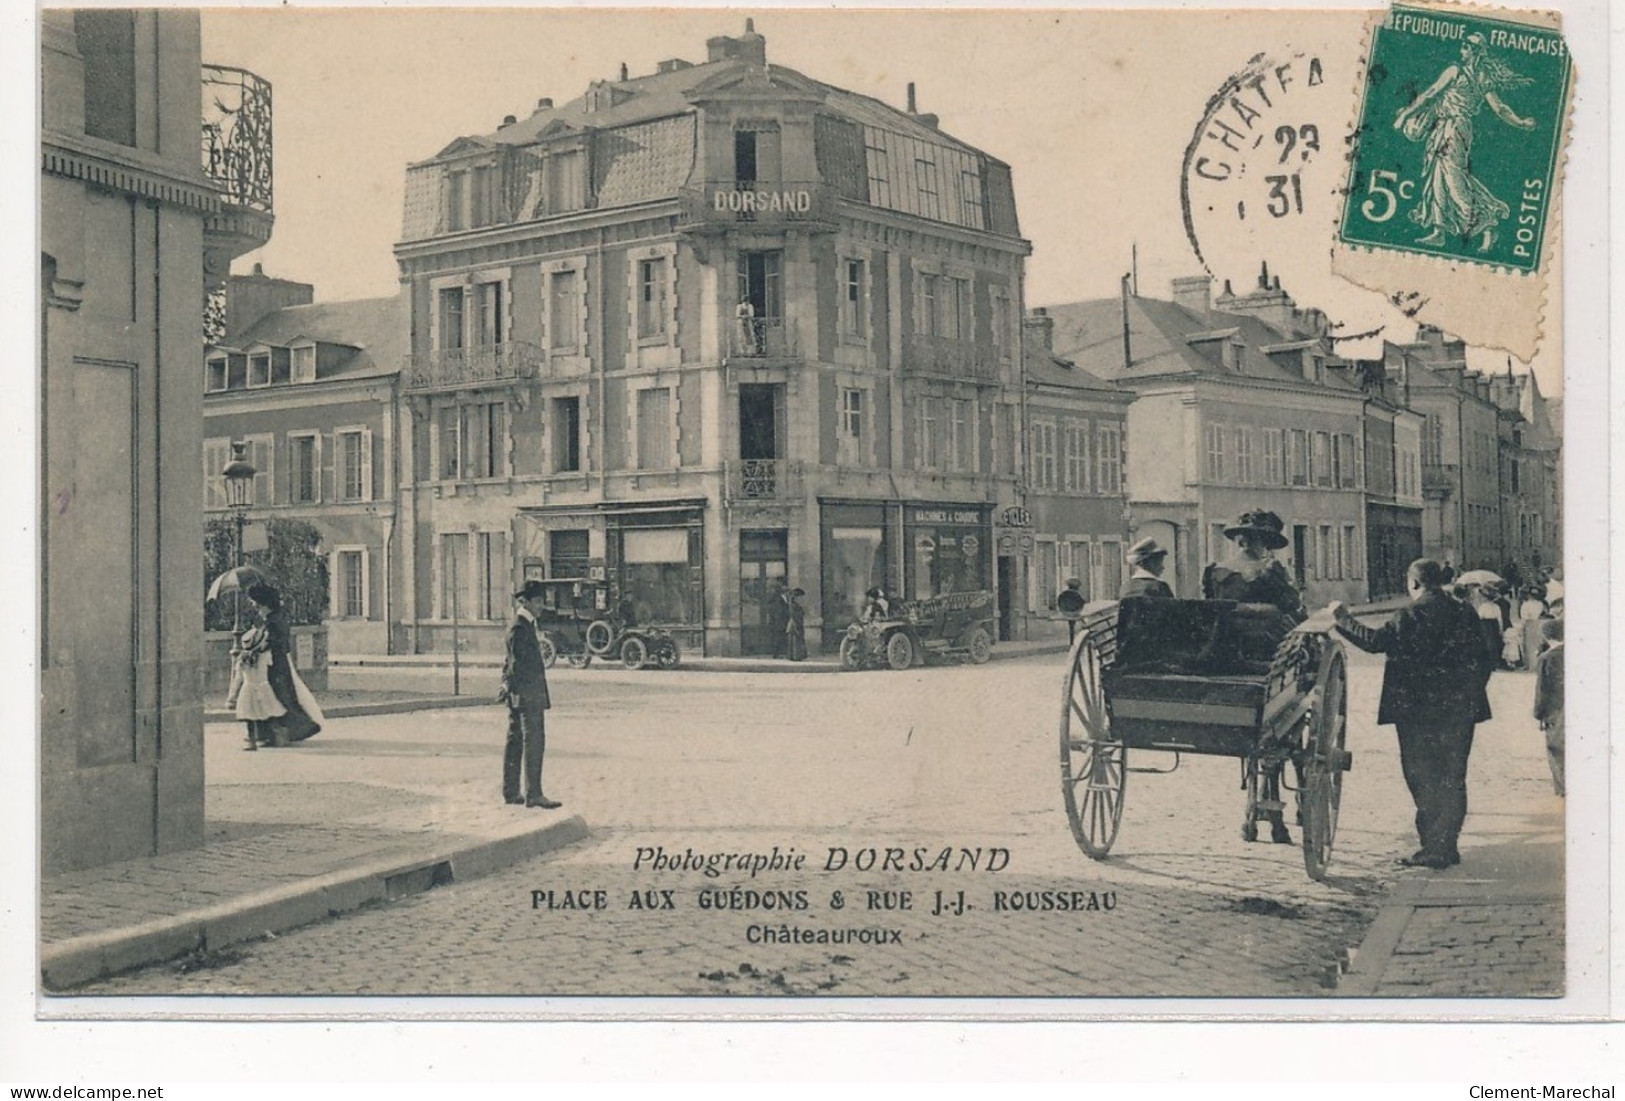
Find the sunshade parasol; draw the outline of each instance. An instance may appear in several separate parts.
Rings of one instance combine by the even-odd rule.
[[[208,590],[207,600],[215,600],[224,595],[245,590],[257,584],[267,583],[267,578],[260,570],[252,566],[238,566],[224,572],[215,579]]]

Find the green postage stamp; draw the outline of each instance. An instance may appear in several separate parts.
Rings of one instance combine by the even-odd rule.
[[[1483,15],[1474,10],[1394,6],[1374,33],[1367,68],[1339,237],[1347,244],[1444,256],[1456,260],[1534,273],[1540,268],[1546,236],[1552,227],[1571,69],[1569,53],[1558,30]]]

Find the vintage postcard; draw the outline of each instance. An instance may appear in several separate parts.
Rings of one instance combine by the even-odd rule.
[[[1605,844],[1569,845],[1570,804],[1595,822],[1607,804],[1602,680],[1564,684],[1568,632],[1583,676],[1601,665],[1606,555],[1576,553],[1565,504],[1597,487],[1598,395],[1600,324],[1577,328],[1586,363],[1565,362],[1565,288],[1565,196],[1595,199],[1604,161],[1586,141],[1585,8],[1536,13],[1412,4],[1351,9],[1034,10],[47,8],[40,13],[39,1003],[42,1018],[249,1016],[1045,1015],[1570,1016],[1606,1012]]]

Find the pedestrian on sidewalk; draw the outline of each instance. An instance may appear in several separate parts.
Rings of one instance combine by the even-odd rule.
[[[805,594],[804,590],[798,587],[790,590],[787,596],[786,651],[789,660],[798,662],[806,659],[808,655],[805,633],[805,610],[800,601]]]
[[[298,675],[291,659],[291,630],[279,591],[268,584],[255,584],[248,589],[247,595],[263,625],[263,633],[249,652],[265,663],[267,680],[283,710],[282,715],[259,722],[256,732],[260,745],[282,746],[307,740],[321,730],[324,717],[314,697]]]
[[[1438,870],[1460,862],[1458,840],[1467,812],[1467,766],[1476,724],[1491,718],[1486,686],[1497,656],[1487,643],[1476,612],[1444,594],[1445,568],[1433,559],[1417,559],[1406,572],[1410,603],[1378,630],[1361,625],[1340,601],[1330,605],[1338,631],[1363,651],[1387,654],[1377,723],[1396,727],[1403,773],[1416,807],[1415,822],[1422,848],[1400,863]]]
[[[245,726],[247,737],[246,751],[254,751],[260,748],[260,735],[264,730],[263,724],[286,714],[286,710],[277,698],[268,676],[269,661],[262,657],[266,648],[264,625],[255,624],[243,632],[232,649],[233,675],[226,705]]]
[[[1564,724],[1564,637],[1563,620],[1559,618],[1539,621],[1545,648],[1535,661],[1536,689],[1533,711],[1546,739],[1548,761],[1556,795],[1565,797]]]
[[[508,728],[504,756],[503,793],[506,804],[554,810],[562,804],[546,797],[542,784],[542,770],[545,747],[544,713],[550,706],[545,666],[538,635],[537,614],[547,588],[540,580],[531,579],[514,595],[518,608],[506,642],[506,654],[498,698],[508,706]],[[521,770],[525,781],[524,796],[520,794]]]

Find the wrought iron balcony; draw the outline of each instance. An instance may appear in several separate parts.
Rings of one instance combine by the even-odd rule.
[[[736,358],[789,358],[797,355],[795,331],[788,319],[780,317],[737,318],[730,328],[729,355]]]
[[[904,361],[905,370],[964,377],[997,377],[999,364],[992,358],[983,359],[978,356],[976,344],[968,341],[925,334],[912,334],[907,338]]]
[[[409,356],[406,389],[419,392],[431,390],[464,388],[497,385],[534,378],[545,358],[541,347],[528,343],[511,341],[501,344],[439,350]]]
[[[695,232],[722,231],[733,228],[769,231],[798,227],[814,230],[833,230],[836,224],[835,193],[821,182],[803,181],[781,182],[744,182],[720,181],[712,184],[682,189],[679,194],[681,209],[678,220],[679,228]]]
[[[202,163],[205,174],[221,192],[227,205],[269,214],[272,210],[272,89],[270,83],[246,70],[229,66],[203,65]]]
[[[734,501],[755,501],[764,503],[787,502],[800,499],[801,483],[799,466],[783,459],[743,459],[727,463],[727,497]]]

